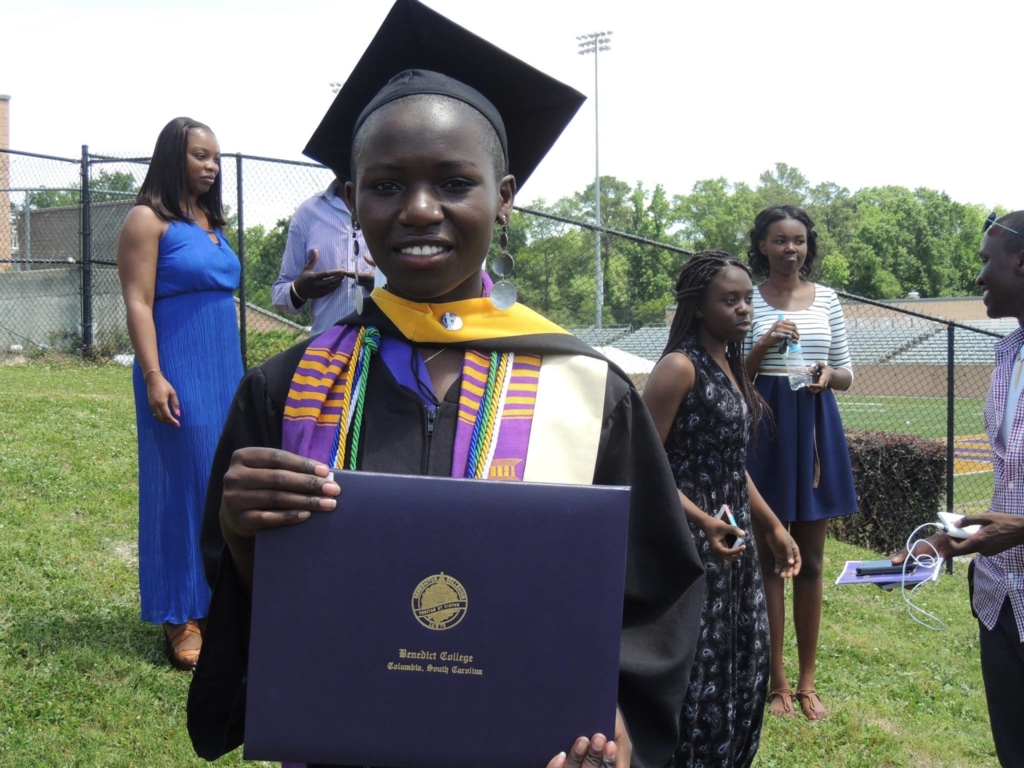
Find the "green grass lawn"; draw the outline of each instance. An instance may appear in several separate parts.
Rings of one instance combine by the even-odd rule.
[[[844,425],[847,429],[895,431],[912,434],[927,438],[945,438],[947,434],[947,404],[945,398],[910,398],[851,396],[839,394],[837,398]],[[970,435],[983,435],[985,431],[983,418],[984,398],[960,398],[954,400],[954,433],[959,436]]]
[[[844,426],[851,430],[874,430],[891,431],[944,441],[947,436],[947,408],[945,398],[909,398],[850,396],[839,394],[837,398]],[[956,510],[963,513],[981,513],[987,511],[993,488],[993,473],[981,471],[954,476],[954,497]],[[954,432],[957,437],[984,436],[984,400],[977,398],[962,398],[954,401]],[[987,440],[983,437],[980,444],[987,445]]]
[[[137,469],[130,371],[121,367],[54,362],[45,358],[16,366],[0,366],[0,766],[184,766],[205,764],[193,756],[185,729],[185,699],[189,676],[171,669],[162,655],[162,629],[138,621],[136,550]],[[977,628],[969,612],[963,566],[924,589],[921,602],[950,625],[948,631],[936,633],[909,622],[901,597],[870,587],[832,587],[844,560],[869,556],[868,552],[829,541],[818,688],[834,716],[827,722],[769,720],[756,766],[775,767],[995,766],[978,660]],[[795,676],[796,654],[791,632],[785,644],[790,673]],[[219,762],[228,766],[242,763],[237,753]]]

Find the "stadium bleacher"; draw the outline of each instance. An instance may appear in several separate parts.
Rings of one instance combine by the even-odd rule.
[[[570,332],[592,347],[600,347],[614,345],[617,340],[631,333],[633,329],[628,325],[617,325],[598,328],[591,326],[585,328],[569,329]]]
[[[948,343],[946,332],[932,334],[925,339],[897,355],[890,362],[894,364],[914,364],[947,365]],[[984,344],[986,337],[956,328],[954,332],[954,363],[959,365],[972,363],[981,364],[994,364],[994,356],[991,345]]]
[[[947,337],[944,325],[909,317],[851,318],[847,322],[850,351],[854,365],[945,365],[947,356]],[[572,330],[573,334],[595,347],[612,347],[654,362],[659,359],[667,341],[669,328],[662,326],[651,326],[633,330],[628,326],[612,326],[598,329],[592,327]],[[955,327],[954,336],[955,353],[954,363],[958,365],[994,365],[994,337]],[[1015,320],[971,320],[970,325],[981,330],[1006,335],[1018,327]]]
[[[611,345],[626,352],[654,362],[659,360],[666,344],[668,339],[669,328],[664,326],[652,326],[639,329],[617,340]]]

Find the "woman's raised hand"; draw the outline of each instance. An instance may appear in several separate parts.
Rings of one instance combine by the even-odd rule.
[[[313,512],[327,512],[335,509],[342,488],[334,481],[327,465],[283,450],[250,446],[235,451],[224,479],[221,515],[221,523],[226,532],[242,538],[252,538],[259,530],[300,523],[309,518]]]
[[[318,249],[311,249],[308,254],[309,258],[306,264],[293,282],[293,290],[302,301],[324,297],[331,293],[339,287],[345,274],[343,270],[339,269],[315,271],[314,269],[319,257]]]
[[[782,339],[787,337],[794,342],[798,342],[800,334],[796,325],[792,320],[777,320],[762,337],[758,340],[758,344],[765,348],[771,347],[777,345]]]

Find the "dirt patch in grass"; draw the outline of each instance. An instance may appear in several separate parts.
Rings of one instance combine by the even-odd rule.
[[[865,724],[877,727],[889,734],[896,734],[901,731],[900,727],[895,723],[883,718],[869,718],[865,720]]]
[[[133,569],[138,569],[138,547],[137,542],[129,541],[119,541],[113,543],[112,548],[116,558],[130,568]]]

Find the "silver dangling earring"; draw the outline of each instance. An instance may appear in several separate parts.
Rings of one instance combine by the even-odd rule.
[[[518,296],[517,288],[505,278],[509,277],[514,269],[514,258],[508,251],[508,231],[506,222],[502,219],[502,228],[499,240],[501,253],[491,260],[491,270],[500,280],[493,285],[490,296],[492,304],[499,310],[508,310],[516,303]]]
[[[360,253],[360,249],[358,237],[359,227],[358,223],[353,220],[352,225],[353,251],[353,271],[357,273],[359,272],[357,261]],[[356,280],[356,287],[354,299],[354,309],[358,315],[362,315],[365,309],[364,302],[364,290]]]

